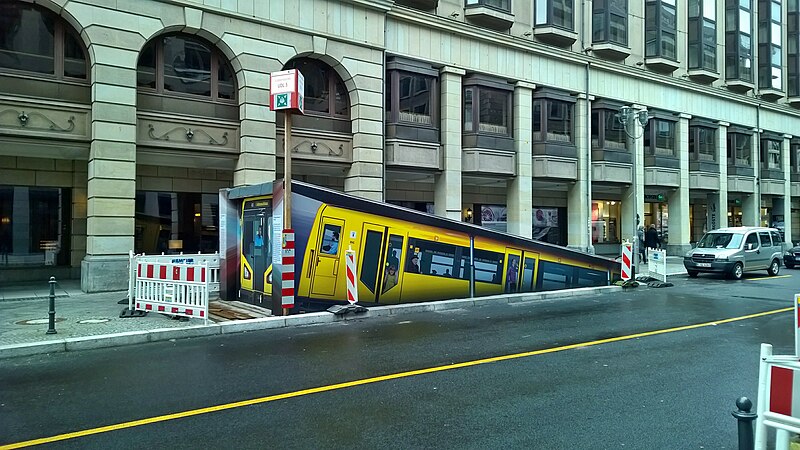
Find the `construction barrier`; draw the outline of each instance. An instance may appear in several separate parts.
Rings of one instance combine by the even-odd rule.
[[[667,282],[667,260],[666,251],[664,250],[647,249],[648,276],[665,283]]]
[[[627,281],[632,279],[632,261],[633,249],[632,243],[628,242],[624,242],[622,246],[621,277],[623,281]]]
[[[295,271],[295,246],[294,239],[295,235],[293,229],[283,229],[282,260],[282,307],[285,309],[294,308]]]
[[[358,295],[356,279],[357,268],[355,256],[355,251],[349,248],[345,253],[346,265],[347,293],[347,300],[352,305],[358,302]]]
[[[129,284],[129,297],[131,287],[134,283],[136,276],[136,270],[137,264],[143,262],[163,264],[175,264],[208,265],[209,294],[210,298],[218,298],[220,286],[220,258],[218,253],[210,254],[187,254],[167,255],[163,254],[159,255],[135,254],[130,250],[129,255],[130,283]]]

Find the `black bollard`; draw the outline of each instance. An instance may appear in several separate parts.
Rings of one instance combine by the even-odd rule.
[[[737,411],[732,412],[732,415],[738,420],[738,434],[739,450],[754,450],[754,436],[753,421],[757,418],[757,414],[751,413],[752,403],[747,397],[741,397],[736,400]]]
[[[49,325],[46,334],[56,334],[57,332],[55,328],[55,284],[56,282],[55,277],[51,277],[49,282],[50,286],[49,303]]]

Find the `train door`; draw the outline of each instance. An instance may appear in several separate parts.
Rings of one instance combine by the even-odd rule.
[[[524,251],[521,275],[521,280],[519,288],[519,292],[531,292],[535,290],[536,282],[536,264],[539,259],[539,253],[534,252]]]
[[[314,248],[310,250],[309,266],[312,270],[311,277],[311,296],[332,296],[336,295],[336,290],[340,258],[344,251],[339,245],[340,237],[345,221],[323,216],[317,236],[317,242]]]
[[[402,274],[401,260],[404,247],[404,236],[397,230],[373,224],[365,223],[362,232],[364,237],[359,255],[359,300],[365,302],[398,303],[400,298]]]
[[[270,236],[271,228],[268,224],[269,217],[265,209],[256,210],[252,209],[243,214],[243,252],[245,257],[242,263],[243,288],[250,288],[254,291],[265,292],[265,275],[271,262],[271,241]]]
[[[519,292],[520,286],[520,271],[522,255],[522,250],[507,248],[506,272],[504,282],[504,293],[514,293]]]

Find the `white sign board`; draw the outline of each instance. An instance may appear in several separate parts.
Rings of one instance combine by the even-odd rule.
[[[270,90],[271,94],[286,93],[290,93],[295,92],[296,70],[287,70],[270,73]]]
[[[648,249],[648,266],[649,276],[665,283],[667,279],[667,259],[665,250],[660,250]]]

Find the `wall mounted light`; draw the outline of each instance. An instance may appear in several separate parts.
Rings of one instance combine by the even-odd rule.
[[[473,212],[471,208],[467,208],[464,219],[465,222],[471,222],[473,217]]]

